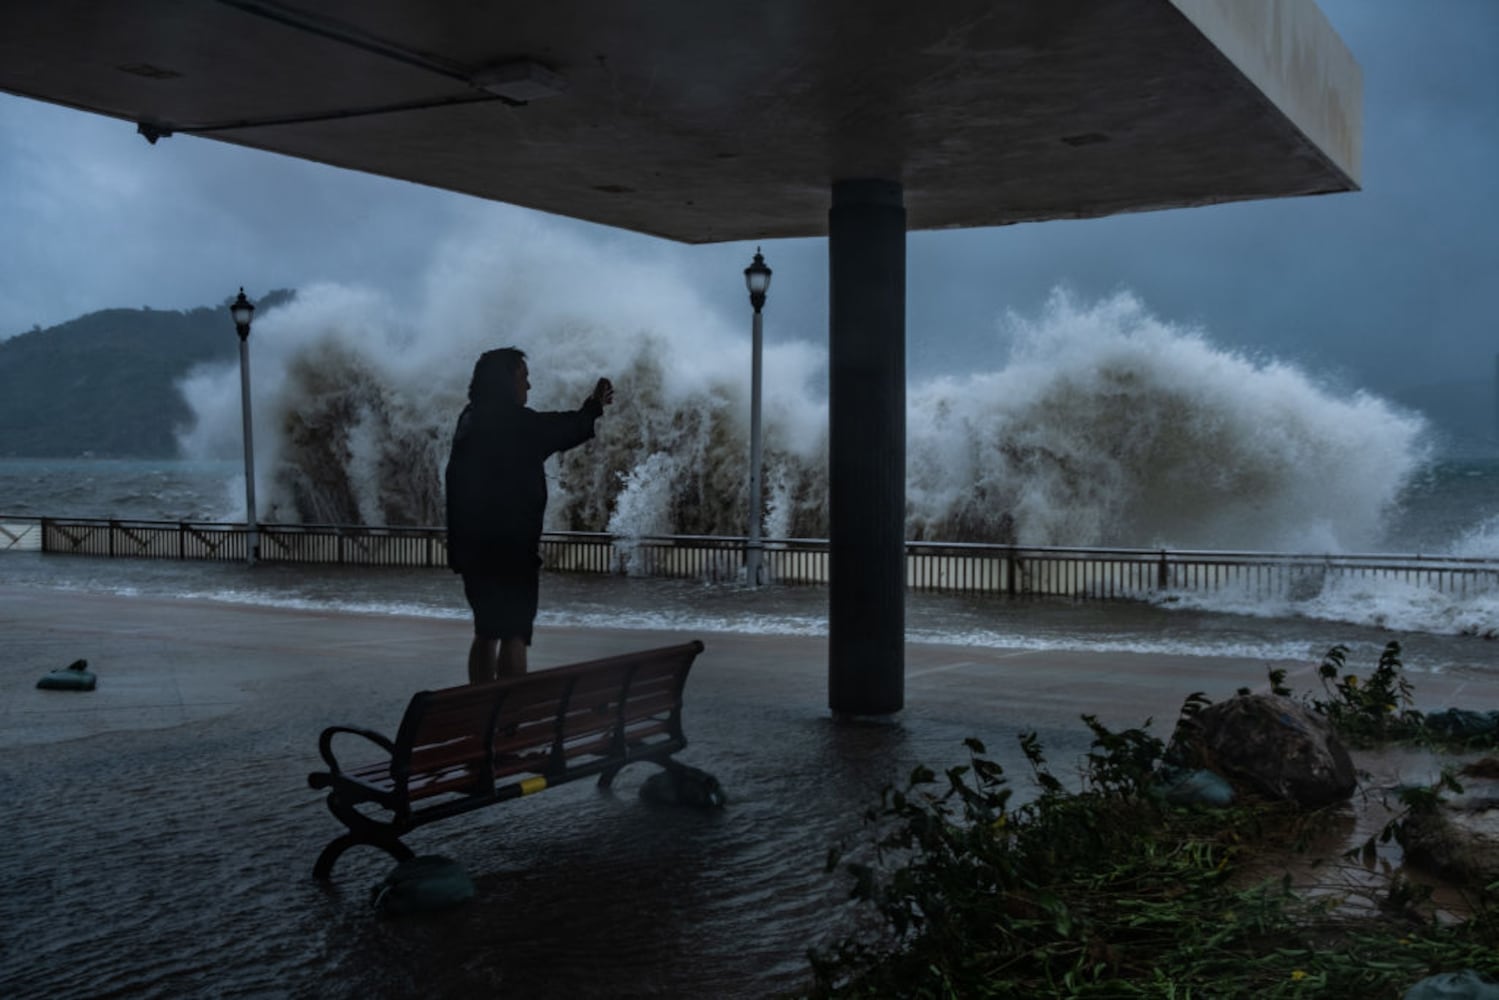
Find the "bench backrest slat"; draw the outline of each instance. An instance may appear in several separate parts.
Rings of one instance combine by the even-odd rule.
[[[563,758],[571,757],[576,753],[606,753],[618,724],[621,706],[633,668],[629,664],[617,663],[577,676],[571,689],[566,707],[559,719],[558,740]]]
[[[549,754],[555,740],[557,716],[564,706],[573,678],[559,675],[548,676],[547,670],[527,675],[527,683],[515,686],[504,694],[491,724],[493,752],[497,759],[531,756],[537,754]]]
[[[420,692],[414,696],[403,718],[391,764],[392,777],[398,787],[404,787],[408,797],[415,798],[482,787],[487,763],[487,735],[494,702],[493,697],[476,697],[476,692],[461,687],[431,692]]]
[[[410,701],[398,732],[389,770],[398,793],[411,800],[447,793],[489,793],[498,777],[524,773],[558,773],[576,756],[610,754],[663,733],[681,742],[680,709],[686,675],[703,645],[696,641],[678,646],[616,656],[482,684],[419,692]]]
[[[687,671],[695,654],[687,649],[677,655],[643,663],[633,677],[622,716],[622,731],[625,742],[632,744],[657,733],[668,732],[677,738],[681,737],[680,712]]]

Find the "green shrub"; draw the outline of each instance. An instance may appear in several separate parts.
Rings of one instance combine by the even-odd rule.
[[[1499,921],[1485,894],[1474,900],[1472,917],[1460,923],[1435,921],[1417,890],[1399,876],[1389,881],[1375,907],[1352,917],[1336,897],[1308,898],[1293,891],[1291,879],[1249,884],[1243,874],[1248,864],[1301,843],[1326,814],[1297,814],[1290,806],[1261,803],[1221,810],[1172,808],[1151,792],[1163,745],[1143,727],[1114,732],[1085,714],[1093,738],[1075,792],[1050,773],[1035,733],[1018,737],[1035,785],[1035,796],[1018,806],[1007,775],[978,739],[967,739],[968,763],[937,772],[916,767],[903,789],[887,788],[866,817],[872,832],[868,855],[849,861],[845,847],[829,852],[829,870],[842,869],[852,880],[851,894],[877,915],[877,930],[851,934],[812,955],[813,997],[1047,997],[1270,998],[1314,996],[1400,997],[1408,985],[1433,972],[1465,968],[1494,969]],[[1368,685],[1337,678],[1324,712],[1342,728],[1388,734],[1405,732],[1410,691],[1399,672],[1398,647],[1392,643]],[[1182,709],[1190,715],[1204,700],[1194,695]]]

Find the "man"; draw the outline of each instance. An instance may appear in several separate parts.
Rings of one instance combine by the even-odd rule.
[[[468,659],[469,682],[478,683],[525,672],[538,601],[539,547],[547,496],[544,462],[551,455],[574,447],[594,437],[594,423],[613,398],[613,386],[603,377],[577,411],[539,412],[527,408],[529,373],[524,352],[512,347],[485,352],[476,362],[468,392],[468,403],[459,417],[445,474],[449,566],[463,577],[465,595],[474,613],[475,633]]]

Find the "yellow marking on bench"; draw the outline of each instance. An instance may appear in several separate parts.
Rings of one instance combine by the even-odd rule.
[[[604,790],[622,766],[648,761],[665,767],[687,742],[680,728],[681,692],[691,665],[704,648],[699,640],[673,646],[618,655],[479,684],[462,684],[412,695],[393,741],[372,730],[346,725],[327,726],[319,736],[318,751],[328,768],[308,774],[309,787],[328,790],[327,807],[347,830],[326,845],[312,868],[315,878],[327,880],[342,852],[355,845],[377,847],[396,857],[409,852],[398,838],[422,825],[515,797],[530,796],[565,782],[594,777]],[[340,742],[359,737],[378,746],[378,758],[342,768],[334,753],[335,736]],[[390,815],[367,815],[358,808],[369,802]],[[607,709],[596,718],[595,702]],[[493,788],[478,777],[493,777]]]

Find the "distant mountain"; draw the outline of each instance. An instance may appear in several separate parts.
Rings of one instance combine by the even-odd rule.
[[[0,341],[0,457],[74,457],[86,454],[102,457],[164,458],[177,455],[176,434],[192,417],[175,385],[192,367],[207,362],[235,360],[238,349],[225,302],[191,310],[109,309]],[[1427,416],[1445,453],[1499,453],[1499,404],[1494,373],[1484,372],[1471,378],[1418,386],[1382,387],[1378,395]],[[294,291],[277,289],[257,300],[257,319],[294,298]]]
[[[178,453],[175,434],[192,416],[174,384],[193,367],[206,362],[234,360],[239,348],[225,303],[191,310],[111,309],[95,312],[50,328],[34,330],[0,342],[0,455],[15,457],[173,457]],[[257,317],[293,299],[294,291],[276,290],[256,301]]]

